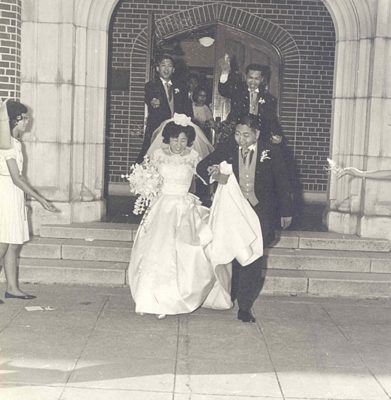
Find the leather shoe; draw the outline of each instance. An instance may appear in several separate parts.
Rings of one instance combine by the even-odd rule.
[[[255,317],[248,311],[244,311],[239,309],[238,314],[238,319],[244,322],[250,322],[255,323],[256,321]]]
[[[3,304],[4,303],[1,299],[0,302],[0,304]]]
[[[21,295],[14,295],[8,292],[5,292],[5,298],[15,299],[19,299],[26,300],[35,299],[36,297],[37,296],[27,294]]]

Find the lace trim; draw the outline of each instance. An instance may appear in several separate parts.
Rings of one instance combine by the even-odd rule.
[[[177,165],[181,165],[185,164],[190,166],[194,172],[197,165],[200,160],[198,153],[192,149],[191,149],[189,154],[181,156],[182,155],[168,155],[161,149],[157,149],[153,154],[151,160],[152,162],[157,164],[161,163]]]

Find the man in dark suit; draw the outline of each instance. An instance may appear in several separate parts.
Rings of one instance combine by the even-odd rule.
[[[232,165],[233,172],[245,197],[250,202],[260,221],[262,231],[264,247],[268,246],[274,238],[275,218],[277,212],[279,214],[281,227],[285,230],[292,222],[292,191],[285,162],[281,151],[281,147],[259,138],[258,121],[255,115],[247,115],[241,117],[236,127],[234,138],[218,146],[216,150],[199,163],[197,167],[198,174],[208,182],[208,175],[220,184],[227,183],[219,172],[218,166],[223,160]],[[263,284],[262,268],[266,259],[262,257],[244,268],[235,259],[232,266],[233,268],[231,296],[233,302],[237,299],[239,308],[238,318],[244,322],[256,322],[251,312],[251,307],[259,294]]]
[[[156,70],[158,74],[158,78],[146,83],[145,88],[145,102],[147,106],[148,112],[143,144],[137,160],[138,163],[142,162],[145,155],[151,143],[152,134],[159,125],[164,121],[171,118],[174,113],[182,113],[189,115],[191,107],[190,101],[187,97],[187,90],[180,84],[172,79],[173,74],[175,70],[174,61],[172,57],[168,55],[161,55],[157,61]]]
[[[231,73],[230,60],[227,54],[220,63],[221,69],[221,74],[218,87],[220,95],[231,100],[231,109],[227,119],[228,121],[236,123],[240,117],[249,113],[257,116],[262,139],[270,141],[275,144],[279,144],[282,140],[282,131],[277,114],[277,99],[267,91],[267,85],[270,79],[270,69],[267,65],[254,64],[249,64],[246,68],[246,74],[245,81],[239,80]]]

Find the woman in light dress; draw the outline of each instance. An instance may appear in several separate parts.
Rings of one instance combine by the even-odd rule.
[[[162,132],[163,146],[159,146],[151,155],[151,163],[157,167],[163,181],[160,195],[151,207],[138,230],[132,251],[128,273],[131,291],[136,305],[136,313],[152,313],[162,319],[168,314],[178,314],[191,312],[200,306],[208,294],[213,284],[211,277],[213,273],[204,249],[211,239],[211,232],[207,224],[208,209],[200,205],[198,198],[188,192],[199,160],[199,155],[195,150],[190,148],[195,138],[194,126],[181,126],[172,121],[165,125]]]
[[[193,119],[196,124],[201,128],[209,140],[211,141],[211,130],[214,126],[215,122],[213,118],[212,111],[206,103],[207,97],[207,93],[205,88],[199,86],[194,89],[193,94],[193,101],[192,105],[193,109]]]
[[[25,203],[25,194],[34,198],[47,210],[53,212],[58,211],[55,207],[32,188],[23,176],[23,161],[22,146],[19,140],[26,129],[28,121],[27,110],[26,106],[21,103],[9,100],[1,105],[0,117],[2,121],[2,143],[9,141],[8,149],[0,148],[0,260],[4,266],[5,275],[7,283],[5,298],[12,298],[28,300],[36,296],[24,293],[19,287],[17,258],[21,245],[29,240],[29,233]],[[5,138],[6,134],[10,137]]]

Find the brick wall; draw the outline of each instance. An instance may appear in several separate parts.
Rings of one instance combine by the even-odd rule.
[[[197,0],[185,1],[178,0],[162,1],[121,0],[113,14],[110,33],[109,81],[115,74],[117,82],[122,79],[126,84],[119,87],[110,86],[108,94],[108,120],[106,168],[109,182],[121,182],[120,175],[127,172],[138,153],[142,141],[143,105],[143,91],[147,50],[146,28],[149,10],[154,10],[158,36],[163,37],[189,28],[191,24],[201,24],[219,22],[235,27],[239,22],[242,29],[272,43],[282,55],[283,72],[282,81],[282,93],[279,100],[281,121],[290,151],[294,158],[301,187],[307,191],[323,192],[327,190],[327,175],[323,168],[329,153],[331,114],[335,45],[335,33],[331,17],[321,0],[284,0],[214,1]],[[172,19],[170,24],[162,23],[178,12],[182,12],[182,18]],[[178,24],[177,20],[190,22]]]
[[[20,25],[21,17],[21,0],[1,0],[0,5],[0,98],[20,98],[20,55],[21,33]]]

